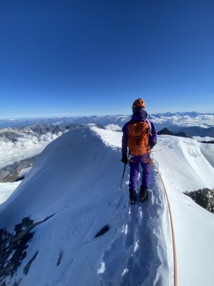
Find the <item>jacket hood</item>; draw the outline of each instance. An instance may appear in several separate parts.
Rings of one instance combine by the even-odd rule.
[[[140,110],[136,112],[132,115],[132,120],[137,121],[141,121],[146,119],[148,114],[147,113],[145,110]]]

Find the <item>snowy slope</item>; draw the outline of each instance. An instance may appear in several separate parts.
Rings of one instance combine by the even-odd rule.
[[[168,191],[172,207],[175,228],[178,262],[178,269],[179,285],[212,285],[214,280],[213,266],[214,254],[213,240],[214,238],[214,216],[196,204],[188,197],[180,192],[193,191],[206,187],[214,189],[214,169],[211,164],[214,158],[214,145],[200,143],[192,139],[171,137],[169,136],[159,136],[159,142],[160,152],[155,152],[155,157],[159,164],[160,171],[165,184]],[[209,148],[210,154],[208,155],[206,150]],[[206,152],[206,158],[203,156]]]
[[[146,203],[129,206],[127,187],[128,173],[127,167],[123,189],[119,189],[123,166],[120,162],[120,155],[121,133],[93,127],[75,129],[63,135],[47,146],[34,166],[20,185],[4,204],[0,205],[0,227],[5,227],[10,230],[25,217],[30,215],[35,221],[41,221],[52,215],[47,221],[35,227],[35,233],[27,250],[27,254],[17,272],[12,278],[7,278],[6,285],[10,286],[19,281],[21,286],[60,285],[66,286],[75,285],[159,285],[168,286],[173,285],[173,261],[171,231],[169,222],[168,209],[164,193],[164,188],[157,172],[154,168],[149,196],[150,198]],[[214,236],[214,224],[213,215],[207,212],[198,206],[188,197],[183,195],[182,191],[189,191],[204,187],[214,188],[214,170],[208,160],[213,160],[212,156],[203,151],[205,145],[198,143],[194,140],[175,137],[161,136],[154,152],[156,168],[160,171],[170,198],[175,227],[178,262],[179,284],[183,286],[194,285],[211,285],[214,278],[212,263],[214,256],[213,240]],[[38,254],[33,262],[27,275],[23,274],[24,268],[38,250]],[[96,234],[107,224],[110,229],[103,235],[95,238]]]
[[[19,182],[14,182],[12,183],[0,183],[0,204],[8,199],[8,198],[14,191],[18,186],[21,183]]]

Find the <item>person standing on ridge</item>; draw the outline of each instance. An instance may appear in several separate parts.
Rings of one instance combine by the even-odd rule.
[[[155,127],[153,123],[147,119],[147,113],[145,109],[145,102],[140,98],[135,100],[132,106],[133,115],[130,121],[125,124],[122,129],[123,134],[122,137],[122,157],[121,161],[125,164],[129,163],[130,168],[129,189],[130,198],[131,204],[135,204],[137,195],[136,190],[138,179],[139,173],[140,171],[139,166],[143,167],[142,168],[142,180],[140,188],[140,201],[144,201],[148,195],[148,188],[150,184],[151,174],[151,165],[150,154],[151,150],[155,145],[157,141],[157,133]],[[128,157],[127,154],[128,149],[129,151]]]

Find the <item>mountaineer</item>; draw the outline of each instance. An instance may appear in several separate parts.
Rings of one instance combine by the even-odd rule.
[[[129,189],[130,198],[131,204],[135,204],[136,200],[137,193],[136,191],[139,173],[140,171],[139,167],[142,166],[142,174],[140,190],[140,201],[144,201],[148,196],[148,189],[150,184],[151,174],[151,166],[150,153],[152,149],[155,145],[157,141],[157,135],[155,127],[153,123],[147,119],[147,113],[145,109],[145,102],[140,98],[135,100],[132,106],[132,110],[133,114],[131,120],[124,125],[122,129],[123,134],[122,139],[122,157],[121,161],[125,164],[129,163],[130,168]],[[128,150],[128,156],[126,155]]]

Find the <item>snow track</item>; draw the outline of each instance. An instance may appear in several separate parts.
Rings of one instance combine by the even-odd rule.
[[[157,173],[154,170],[151,187],[148,199],[142,203],[138,202],[134,205],[130,205],[129,202],[124,205],[124,211],[120,210],[124,214],[121,222],[126,222],[122,226],[121,232],[116,239],[114,239],[108,249],[103,255],[101,265],[102,270],[98,281],[98,285],[153,285],[162,286],[173,285],[173,265],[172,244],[167,245],[166,241],[171,241],[171,233],[167,206],[164,191]],[[126,186],[125,192],[128,200],[128,190]],[[116,252],[116,257],[113,256]]]

